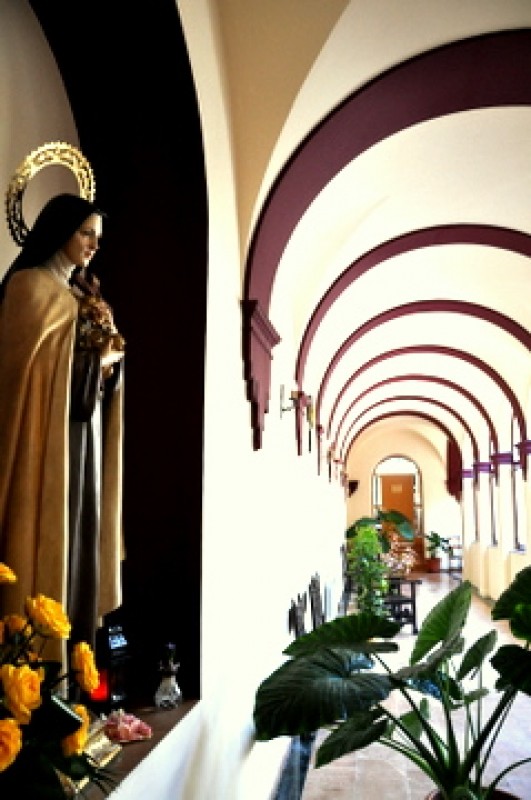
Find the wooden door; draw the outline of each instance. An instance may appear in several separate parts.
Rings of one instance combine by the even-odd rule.
[[[395,510],[401,513],[405,516],[413,523],[414,519],[414,475],[408,474],[400,474],[396,475],[381,475],[382,487],[382,507],[386,510]]]
[[[414,484],[415,476],[411,474],[380,475],[381,484],[382,509],[387,511],[394,510],[401,513],[405,516],[414,524],[415,519],[414,500]],[[417,557],[416,569],[422,568],[424,561],[424,544],[422,538],[416,537],[412,545]]]

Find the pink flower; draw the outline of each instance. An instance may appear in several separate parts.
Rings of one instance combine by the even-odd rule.
[[[147,739],[152,736],[152,730],[150,726],[132,714],[126,713],[121,709],[111,713],[108,717],[105,723],[104,728],[105,733],[111,741],[122,743]]]

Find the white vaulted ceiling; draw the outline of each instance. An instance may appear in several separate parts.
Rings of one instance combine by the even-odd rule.
[[[456,438],[465,462],[488,459],[490,452],[510,450],[512,417],[517,418],[520,438],[528,438],[525,421],[529,406],[531,330],[529,291],[531,270],[531,4],[527,1],[452,0],[443,4],[435,0],[316,0],[266,3],[232,0],[217,5],[233,134],[241,234],[244,301],[257,304],[279,337],[294,341],[293,384],[316,399],[317,422],[344,459],[360,431],[405,426],[425,436],[428,427]]]
[[[196,80],[212,216],[228,213],[211,199],[222,195],[217,141],[227,128],[239,234],[245,370],[251,399],[255,447],[267,436],[267,409],[270,391],[267,359],[281,353],[287,388],[297,388],[316,400],[316,421],[343,458],[364,433],[404,426],[424,436],[453,435],[466,463],[511,449],[512,417],[517,420],[517,440],[531,439],[526,422],[530,407],[531,310],[529,300],[531,253],[531,0],[293,0],[181,0],[177,3]],[[64,21],[55,5],[35,0],[31,3],[52,26],[49,33],[60,61],[66,56],[57,39]],[[91,133],[82,77],[76,107],[81,141],[94,148],[102,137]],[[150,9],[149,20],[169,29],[171,0],[162,0]],[[68,35],[69,57],[62,70],[71,93],[79,59]],[[127,109],[135,107],[135,82],[127,78],[118,95]],[[162,79],[149,81],[160,90],[161,106],[172,101]],[[100,169],[99,185],[104,187],[108,170]]]

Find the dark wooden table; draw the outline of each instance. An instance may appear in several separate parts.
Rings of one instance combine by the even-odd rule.
[[[410,577],[412,576],[393,576],[389,578],[389,594],[384,598],[384,602],[394,620],[402,625],[411,624],[413,633],[418,633],[416,594],[416,587],[422,583],[421,579]]]

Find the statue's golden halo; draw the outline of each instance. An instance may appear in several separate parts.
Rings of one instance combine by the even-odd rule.
[[[63,166],[71,170],[77,180],[80,196],[93,203],[95,195],[95,180],[93,171],[87,159],[76,147],[64,142],[50,142],[44,144],[26,156],[14,173],[9,183],[6,193],[6,213],[8,226],[13,239],[18,245],[22,246],[29,231],[23,217],[22,203],[25,190],[30,180],[41,170],[46,166],[57,165]]]

